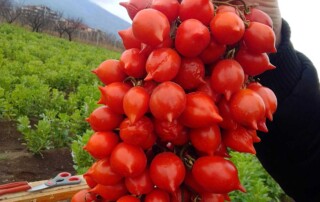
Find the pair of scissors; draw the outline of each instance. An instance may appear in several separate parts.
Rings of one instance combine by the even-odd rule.
[[[35,186],[28,190],[30,192],[36,191],[48,188],[60,186],[67,185],[72,185],[81,183],[81,178],[76,176],[72,176],[71,173],[67,172],[62,172],[58,174],[54,177],[55,178],[50,179],[44,183],[37,186]]]

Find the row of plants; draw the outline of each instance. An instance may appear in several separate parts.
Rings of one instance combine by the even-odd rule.
[[[95,160],[82,148],[93,133],[85,120],[98,105],[97,102],[101,96],[97,87],[103,84],[90,71],[98,66],[103,60],[120,57],[120,53],[100,48],[72,42],[41,34],[28,32],[21,28],[6,24],[0,24],[0,121],[17,121],[17,128],[22,134],[29,151],[35,154],[39,154],[46,149],[68,147],[72,150],[75,170],[80,174],[85,173]],[[246,194],[234,192],[230,195],[232,201],[279,201],[284,194],[280,187],[267,173],[254,155],[231,152],[232,160],[239,170],[240,179],[247,190]]]

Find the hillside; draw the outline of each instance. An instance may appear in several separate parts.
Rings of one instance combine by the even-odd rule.
[[[16,3],[24,5],[44,5],[52,9],[52,10],[59,11],[63,12],[64,17],[81,18],[85,24],[93,28],[99,29],[105,32],[114,34],[114,35],[118,36],[118,31],[127,28],[131,25],[129,23],[115,15],[107,11],[89,0],[11,0]]]

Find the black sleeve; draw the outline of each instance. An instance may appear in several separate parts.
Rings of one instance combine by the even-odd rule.
[[[269,133],[260,133],[261,142],[256,144],[257,156],[264,167],[270,174],[280,185],[286,193],[298,202],[313,202],[320,201],[320,93],[319,82],[316,70],[311,61],[303,54],[295,50],[290,41],[290,29],[288,23],[283,20],[282,31],[282,39],[276,54],[270,55],[270,60],[272,64],[276,66],[276,69],[266,72],[260,76],[261,83],[274,91],[278,99],[278,107],[272,122],[267,123]]]

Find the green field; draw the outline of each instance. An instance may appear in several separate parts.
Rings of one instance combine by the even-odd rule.
[[[81,174],[92,164],[93,160],[82,148],[92,133],[88,124],[84,119],[99,105],[95,104],[101,96],[97,86],[102,85],[94,74],[90,72],[106,59],[119,58],[120,53],[111,51],[105,49],[65,40],[42,34],[29,32],[22,28],[6,24],[0,24],[0,120],[17,120],[17,128],[21,132],[30,152],[37,154],[46,149],[62,147],[71,147],[73,152],[75,168]],[[235,192],[230,194],[232,201],[261,202],[280,201],[283,192],[280,188],[264,170],[255,156],[247,154],[231,153],[234,161],[238,168],[241,181],[247,190],[246,194]]]

